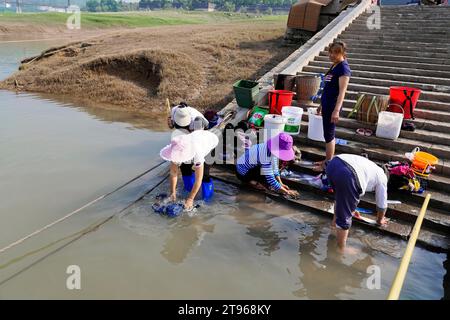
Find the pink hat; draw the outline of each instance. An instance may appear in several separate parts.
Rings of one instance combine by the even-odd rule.
[[[295,158],[295,154],[293,148],[293,141],[292,137],[288,134],[284,133],[281,133],[270,139],[267,143],[268,148],[273,155],[280,159],[284,161],[289,161]]]
[[[195,152],[192,143],[191,139],[191,135],[186,134],[182,134],[175,137],[171,140],[171,144],[163,148],[160,152],[160,156],[165,160],[170,161],[176,163],[181,163],[186,162],[190,160],[195,156]]]

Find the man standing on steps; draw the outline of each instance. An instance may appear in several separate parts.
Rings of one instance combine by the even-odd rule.
[[[375,192],[377,211],[377,222],[380,226],[386,224],[385,214],[387,209],[387,185],[388,179],[382,168],[378,166],[373,162],[364,157],[351,154],[342,154],[334,157],[331,161],[325,161],[326,173],[335,193],[335,213],[333,221],[333,225],[337,228],[337,240],[339,249],[343,250],[345,247],[349,229],[351,225],[353,215],[359,203],[361,197],[367,192]]]

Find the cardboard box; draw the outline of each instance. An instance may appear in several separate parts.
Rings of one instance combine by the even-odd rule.
[[[292,6],[290,10],[287,24],[288,28],[299,29],[316,32],[318,28],[320,12],[322,7],[327,5],[333,1],[331,0],[301,0]]]

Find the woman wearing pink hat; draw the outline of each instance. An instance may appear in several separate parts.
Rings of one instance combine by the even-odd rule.
[[[297,196],[298,192],[289,189],[289,187],[282,182],[279,172],[279,160],[288,161],[294,159],[295,155],[293,148],[293,139],[289,134],[281,133],[266,142],[255,145],[245,151],[245,153],[237,160],[236,169],[237,176],[242,182],[252,184],[253,186],[260,187],[262,186],[289,196]]]
[[[206,200],[212,196],[213,192],[213,186],[211,178],[209,176],[209,166],[205,165],[205,159],[218,144],[218,137],[212,132],[202,130],[198,130],[188,134],[182,134],[177,136],[172,139],[171,144],[165,147],[160,151],[160,155],[164,160],[171,161],[170,176],[170,184],[171,200],[176,202],[176,191],[178,175],[178,168],[180,167],[182,174],[183,180],[185,180],[185,188],[189,193],[185,203],[185,208],[189,210],[193,207],[193,201],[200,189],[202,187],[203,198]],[[188,185],[187,181],[191,179],[192,175],[194,177],[193,181]]]

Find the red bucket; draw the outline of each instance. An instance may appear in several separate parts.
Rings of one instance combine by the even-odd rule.
[[[283,106],[289,106],[291,105],[294,94],[294,92],[286,90],[270,90],[268,93],[269,106],[269,110],[270,114],[277,114],[282,115],[281,111]]]
[[[400,113],[404,113],[404,119],[414,119],[414,110],[420,95],[421,91],[422,90],[414,88],[408,87],[401,87],[391,86],[390,89],[390,111]],[[401,106],[402,108],[398,107]]]

